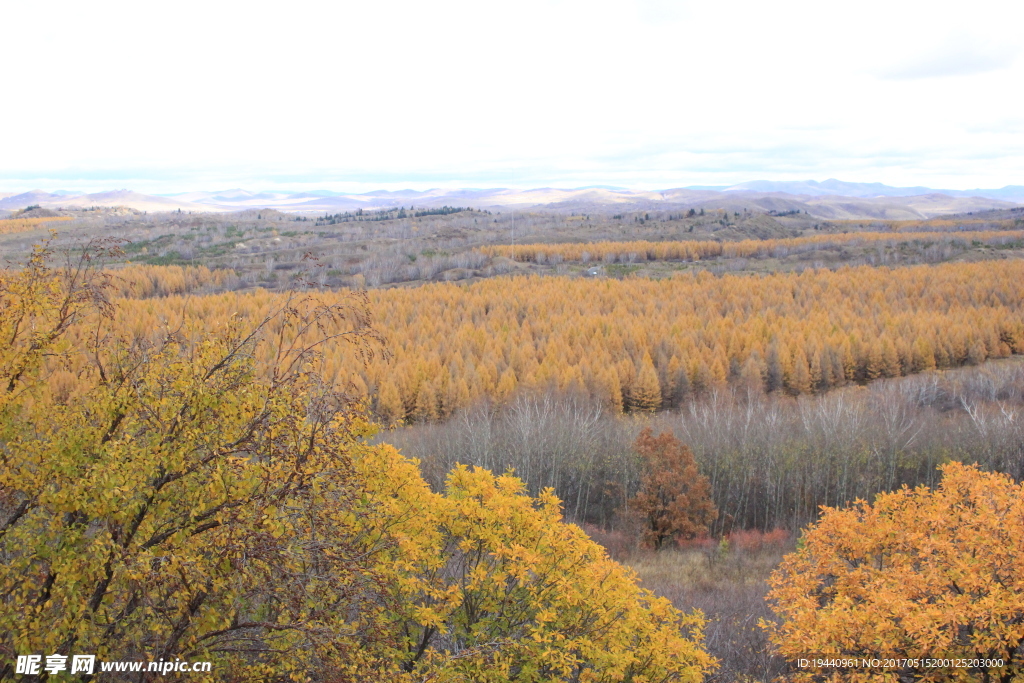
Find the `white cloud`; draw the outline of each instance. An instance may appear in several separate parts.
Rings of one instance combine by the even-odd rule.
[[[990,37],[979,37],[967,35],[948,36],[942,43],[917,56],[883,67],[876,72],[879,77],[896,80],[904,80],[930,78],[941,78],[981,74],[1010,68],[1021,53],[1021,46],[1018,42],[1003,41]]]
[[[0,189],[22,189],[28,184],[89,182],[159,191],[243,185],[253,187],[393,183],[411,186],[612,184],[650,187],[738,182],[755,178],[839,177],[850,180],[971,187],[1024,183],[1024,111],[1017,87],[1024,77],[1016,46],[989,37],[1024,20],[1024,2],[850,2],[722,0],[524,0],[516,2],[311,1],[238,3],[192,0],[163,4],[99,0],[95,2],[7,3],[4,24],[34,29],[6,32],[0,46]]]

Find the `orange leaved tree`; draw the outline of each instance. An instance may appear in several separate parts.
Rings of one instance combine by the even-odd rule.
[[[805,532],[800,549],[786,558],[771,579],[770,598],[781,621],[777,624],[763,624],[781,653],[792,660],[811,653],[832,658],[878,658],[881,666],[797,671],[796,680],[926,680],[1024,681],[1024,487],[1005,475],[989,473],[956,462],[942,466],[943,479],[937,488],[903,489],[877,496],[873,505],[862,501],[847,509],[825,508],[820,521]],[[885,658],[897,658],[892,667],[885,669]]]
[[[665,432],[654,438],[651,428],[647,427],[642,430],[633,447],[642,460],[644,472],[639,490],[628,504],[629,512],[643,520],[645,528],[643,541],[657,550],[663,547],[664,543],[671,538],[692,539],[707,531],[708,525],[717,518],[717,510],[710,496],[710,485],[707,477],[699,473],[694,457],[690,449],[671,433]]]

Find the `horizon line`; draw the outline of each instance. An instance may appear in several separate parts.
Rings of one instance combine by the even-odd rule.
[[[234,191],[287,195],[326,193],[337,195],[371,195],[382,193],[414,192],[418,193],[463,191],[472,192],[493,192],[498,191],[525,192],[543,190],[565,191],[598,190],[631,193],[683,190],[729,191],[732,187],[755,192],[759,189],[744,187],[753,184],[776,185],[803,184],[818,186],[833,182],[845,185],[874,187],[893,190],[920,190],[939,192],[1001,191],[1019,188],[1024,189],[1024,184],[1007,183],[999,187],[945,188],[922,185],[890,185],[882,182],[846,181],[831,177],[824,180],[806,179],[778,180],[756,179],[728,184],[698,184],[652,187],[626,186],[598,183],[579,185],[548,184],[528,186],[500,185],[486,186],[451,185],[439,184],[420,190],[411,185],[397,189],[385,189],[392,183],[369,190],[337,190],[324,187],[305,189],[266,189],[250,190],[241,185],[219,189],[194,189],[158,192],[133,189],[129,187],[114,187],[92,191],[86,190],[69,190],[59,187],[49,190],[39,186],[18,190],[0,190],[4,195],[13,196],[38,192],[70,196],[79,196],[119,192],[130,192],[160,197],[175,197],[186,194],[203,193],[217,194]],[[763,189],[762,192],[778,192],[782,190]]]

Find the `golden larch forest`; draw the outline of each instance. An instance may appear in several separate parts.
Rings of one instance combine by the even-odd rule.
[[[1024,293],[1024,264],[1016,260],[889,269],[858,267],[756,276],[687,274],[660,280],[515,277],[468,284],[442,283],[367,292],[368,302],[394,356],[365,366],[349,352],[327,353],[325,374],[370,399],[376,414],[388,423],[439,420],[483,397],[502,402],[520,388],[574,388],[588,393],[616,411],[648,411],[675,406],[687,395],[736,382],[795,395],[819,392],[848,383],[971,364],[1024,352],[1024,318],[1019,307]],[[289,295],[259,292],[127,299],[120,304],[115,329],[139,337],[176,324],[184,316],[212,329],[234,316],[262,317]],[[182,292],[219,281],[219,270],[135,266],[118,272],[114,284],[124,292],[144,297],[157,291]],[[326,303],[341,301],[348,292],[312,292]]]

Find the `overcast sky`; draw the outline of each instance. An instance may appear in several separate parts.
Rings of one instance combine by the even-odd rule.
[[[379,188],[581,186],[599,184],[642,189],[728,184],[757,179],[828,179],[963,189],[1024,184],[1024,40],[1024,3],[1019,0],[956,2],[857,1],[525,0],[507,1],[203,2],[35,2],[0,0],[0,191],[132,189],[159,192],[228,188],[366,191]]]

